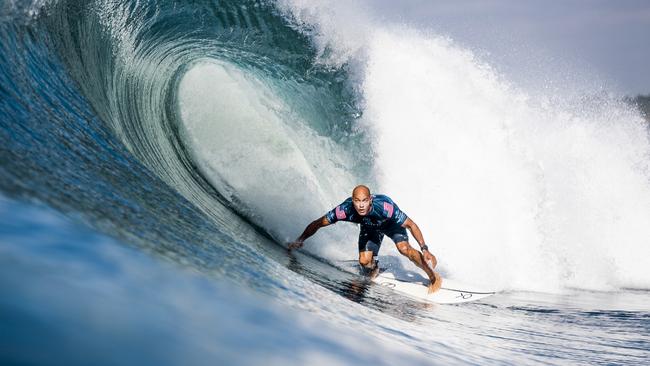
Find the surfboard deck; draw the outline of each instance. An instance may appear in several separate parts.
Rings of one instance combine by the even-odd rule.
[[[382,272],[371,280],[378,284],[392,289],[400,293],[418,300],[426,301],[441,304],[448,304],[461,303],[479,300],[495,294],[493,291],[481,291],[471,287],[452,280],[443,279],[442,285],[441,289],[432,294],[428,294],[428,280],[421,278],[399,278],[390,272]]]

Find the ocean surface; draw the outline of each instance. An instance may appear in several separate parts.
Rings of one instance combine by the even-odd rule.
[[[570,83],[547,90],[521,86],[472,50],[455,42],[450,36],[408,25],[372,11],[368,2],[292,1],[123,1],[9,0],[0,5],[0,364],[21,365],[410,364],[650,364],[650,143],[647,122],[621,97],[602,89],[576,92]],[[300,235],[305,225],[348,197],[352,187],[361,183],[390,196],[420,226],[444,277],[499,293],[484,300],[454,306],[418,302],[366,281],[355,269],[357,227],[343,223],[322,230],[299,251],[288,254],[284,244]],[[415,270],[386,239],[378,260],[391,270]]]

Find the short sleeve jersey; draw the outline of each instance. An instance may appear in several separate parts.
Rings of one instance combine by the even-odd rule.
[[[357,213],[352,202],[352,196],[325,214],[329,222],[332,224],[338,221],[346,221],[358,223],[364,226],[382,228],[392,225],[396,225],[401,226],[408,218],[406,214],[395,204],[391,198],[385,195],[372,195],[372,209],[366,216],[362,216]]]

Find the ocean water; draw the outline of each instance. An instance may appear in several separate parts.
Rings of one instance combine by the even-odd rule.
[[[642,364],[650,362],[650,245],[650,143],[646,122],[621,97],[599,90],[548,94],[518,85],[472,51],[446,36],[378,16],[367,2],[288,1],[102,1],[8,1],[0,6],[0,360],[2,364],[359,364]],[[420,225],[445,277],[499,292],[486,300],[459,305],[437,305],[414,301],[362,279],[354,269],[357,228],[344,224],[328,227],[309,240],[303,250],[289,254],[283,247],[311,221],[344,199],[359,182],[390,196]],[[386,240],[379,261],[395,267],[411,267]]]

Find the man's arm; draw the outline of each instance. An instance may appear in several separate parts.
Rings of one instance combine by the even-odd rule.
[[[424,239],[421,231],[415,222],[408,217],[402,226],[408,229],[421,247],[422,254],[423,254],[425,261],[430,262],[432,270],[437,264],[437,259],[429,251]]]
[[[422,247],[426,245],[421,231],[415,222],[413,221],[409,218],[407,218],[405,222],[401,225],[404,227],[408,229],[421,247]]]
[[[288,249],[290,250],[300,248],[303,244],[306,239],[312,236],[321,228],[330,225],[329,220],[324,216],[323,216],[313,221],[307,226],[303,232],[295,241],[288,244]]]

